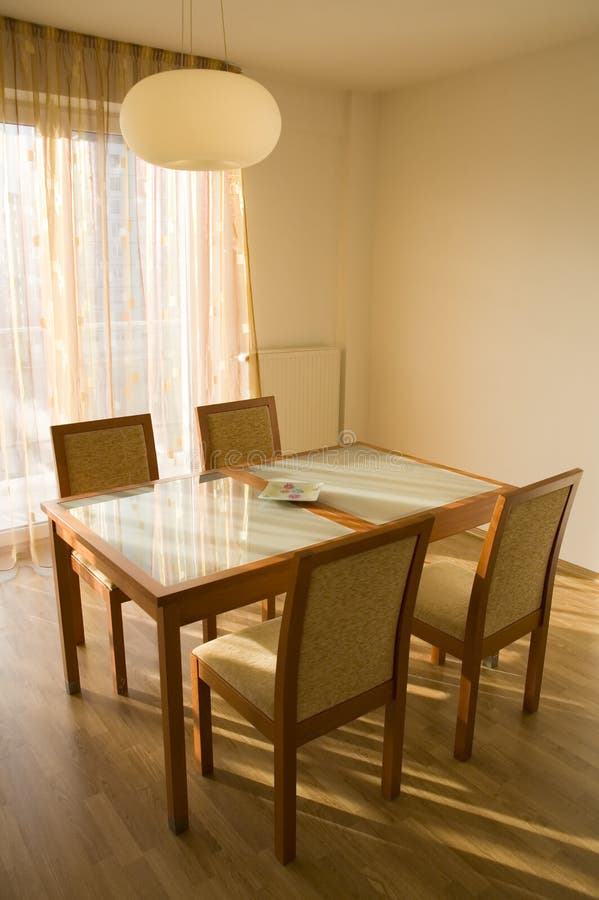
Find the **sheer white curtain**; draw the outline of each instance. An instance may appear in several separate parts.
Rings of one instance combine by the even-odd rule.
[[[174,55],[0,18],[2,64],[0,68],[0,402],[0,570],[12,570],[24,540],[35,563],[42,516],[39,503],[56,495],[49,424],[151,411],[162,477],[191,470],[196,464],[194,407],[199,404],[249,396],[257,390],[241,173],[178,173],[144,164],[127,149],[118,131],[118,105],[130,85],[143,75],[178,64]],[[218,65],[212,61],[194,59],[193,64]]]

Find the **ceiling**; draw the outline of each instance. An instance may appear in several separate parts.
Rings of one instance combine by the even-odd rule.
[[[568,42],[599,31],[599,0],[359,0],[223,0],[229,59],[249,71],[269,71],[334,87],[361,90],[386,90],[406,84],[434,79],[466,68]],[[180,51],[182,0],[0,0],[0,14],[102,36]],[[192,0],[193,52],[224,58],[220,16],[220,0]],[[186,9],[185,46],[189,46],[189,0],[183,0]]]

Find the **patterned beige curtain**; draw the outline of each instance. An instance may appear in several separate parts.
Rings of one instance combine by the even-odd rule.
[[[37,564],[41,500],[56,497],[49,424],[150,411],[153,417],[161,476],[191,471],[197,464],[194,407],[200,404],[250,396],[258,390],[241,172],[211,173],[176,172],[147,165],[126,148],[118,128],[119,105],[129,88],[143,76],[182,65],[218,68],[222,63],[53,29],[0,17],[0,466],[0,570],[11,570],[24,543]]]

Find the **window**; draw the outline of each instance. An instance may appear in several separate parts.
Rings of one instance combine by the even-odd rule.
[[[54,422],[122,415],[151,410],[162,476],[190,471],[194,467],[195,404],[249,395],[249,323],[241,184],[238,173],[179,173],[152,167],[135,158],[118,134],[99,140],[96,134],[86,132],[48,139],[30,126],[1,126],[0,194],[3,209],[0,233],[0,292],[8,301],[0,305],[0,390],[2,394],[1,446],[4,475],[0,490],[0,531],[43,520],[39,502],[57,495],[48,425]]]
[[[50,424],[151,411],[162,476],[194,468],[195,405],[247,396],[257,388],[252,353],[254,336],[246,252],[243,198],[240,173],[178,173],[146,165],[128,152],[119,134],[119,106],[130,87],[145,76],[180,66],[178,54],[64,31],[0,16],[0,339],[0,555],[0,570],[15,565],[20,526],[27,526],[30,550],[36,562],[35,523],[41,522],[40,501],[56,495],[49,432]],[[219,61],[195,58],[196,66],[221,67]]]

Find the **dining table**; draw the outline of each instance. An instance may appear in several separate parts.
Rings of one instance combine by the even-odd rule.
[[[300,549],[424,512],[434,515],[433,541],[488,523],[498,496],[512,488],[508,484],[360,441],[267,459],[251,459],[248,465],[162,479],[141,485],[42,503],[49,522],[59,626],[66,691],[72,695],[81,691],[77,649],[81,602],[78,580],[72,576],[71,553],[78,552],[155,621],[157,629],[168,826],[177,834],[188,828],[188,810],[181,643],[180,628],[288,590],[293,554]],[[260,495],[270,483],[313,485],[317,501],[266,499]]]

